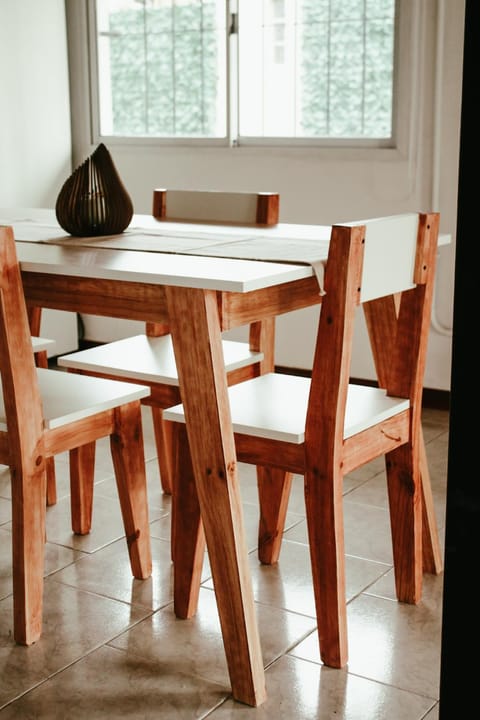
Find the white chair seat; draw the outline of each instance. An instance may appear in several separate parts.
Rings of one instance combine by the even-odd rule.
[[[306,415],[310,388],[309,378],[277,373],[270,373],[228,388],[233,427],[235,432],[271,439],[300,444],[304,442],[305,436]],[[384,390],[368,386],[350,385],[348,391],[344,433],[344,439],[389,418],[410,407],[408,399],[387,396]],[[185,422],[182,404],[163,411],[165,420]]]
[[[178,375],[175,360],[171,335],[156,337],[150,337],[144,334],[130,337],[62,356],[58,360],[58,366],[92,373],[109,374],[134,380],[178,386]],[[248,343],[224,340],[223,345],[225,364],[227,372],[248,366],[263,359],[263,353],[250,351]]]
[[[37,336],[32,336],[31,341],[32,339],[32,345],[34,353],[52,349],[56,343],[54,339],[45,338]]]
[[[80,375],[68,374],[61,371],[37,368],[40,392],[43,406],[44,422],[46,428],[51,429],[95,414],[144,397],[150,395],[150,390],[147,386]],[[7,431],[3,394],[0,387],[0,430]]]

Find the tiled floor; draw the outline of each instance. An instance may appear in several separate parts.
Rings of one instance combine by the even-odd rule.
[[[153,576],[145,582],[131,579],[107,441],[99,444],[92,534],[83,538],[71,535],[67,457],[57,458],[59,502],[47,511],[46,573],[43,635],[39,642],[28,648],[17,646],[12,639],[12,609],[9,471],[0,466],[0,720],[24,718],[86,719],[153,718],[157,720],[250,718],[292,720],[438,720],[441,623],[443,576],[425,576],[423,599],[417,607],[399,603],[394,598],[388,514],[382,462],[378,461],[349,476],[345,486],[348,613],[350,660],[346,670],[333,670],[320,664],[315,628],[301,479],[295,478],[286,533],[278,566],[259,566],[256,556],[257,511],[255,477],[252,468],[241,466],[242,489],[254,587],[265,666],[268,700],[257,710],[232,701],[215,603],[206,559],[198,614],[192,621],[175,620],[172,608],[172,568],[170,560],[170,501],[160,490],[150,417],[145,410],[144,419],[154,562]],[[440,533],[443,544],[448,436],[448,412],[430,409],[424,413],[424,428]]]

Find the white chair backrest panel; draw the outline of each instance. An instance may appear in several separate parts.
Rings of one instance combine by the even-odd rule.
[[[255,223],[257,215],[257,193],[233,193],[218,191],[194,191],[168,190],[166,201],[166,217],[206,221],[249,223]]]
[[[407,213],[405,214],[362,221],[366,227],[365,246],[361,290],[361,303],[415,287],[414,273],[417,243],[418,223],[418,213]],[[360,224],[357,222],[346,225]]]

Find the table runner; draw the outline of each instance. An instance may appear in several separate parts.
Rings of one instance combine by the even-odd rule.
[[[121,235],[86,237],[75,237],[67,234],[58,225],[44,224],[26,219],[15,222],[5,223],[13,226],[15,239],[20,242],[31,242],[79,247],[88,247],[123,250],[208,256],[224,258],[311,265],[316,275],[321,293],[323,294],[324,269],[328,253],[330,230],[328,226],[319,226],[319,237],[293,237],[261,230],[261,234],[250,232],[249,228],[232,227],[210,227],[206,230],[190,229],[184,224],[179,224],[179,230],[157,228],[153,229],[129,228]]]

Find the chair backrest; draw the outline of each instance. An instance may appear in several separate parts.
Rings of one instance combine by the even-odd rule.
[[[415,286],[414,273],[418,235],[419,217],[417,213],[407,213],[405,214],[363,221],[365,228],[365,240],[360,297],[361,303],[386,295],[390,295],[411,288]],[[350,227],[359,223],[349,223]]]
[[[162,189],[154,189],[152,215],[160,220],[221,223],[226,224],[259,225],[273,225],[278,223],[279,213],[279,193],[267,192],[250,193],[246,192],[226,192],[214,190],[205,191]]]
[[[153,191],[153,200],[152,215],[159,220],[179,222],[203,222],[233,225],[262,225],[269,226],[277,224],[279,220],[279,194],[272,192],[261,192],[255,193],[239,192],[180,190],[158,188]],[[274,337],[272,332],[268,349],[259,345],[259,336],[262,323],[255,323],[250,326],[250,341],[252,350],[262,350],[265,356],[270,358],[268,362],[273,366],[274,344]],[[170,331],[167,324],[147,322],[146,327],[146,334],[150,336],[164,335]]]
[[[325,295],[322,302],[313,367],[306,435],[315,436],[319,427],[330,428],[332,443],[343,437],[344,421],[352,352],[354,322],[357,306],[362,305],[366,315],[371,344],[376,343],[378,324],[383,324],[377,337],[389,337],[388,347],[384,349],[382,367],[377,369],[381,386],[391,395],[408,398],[419,419],[434,284],[439,222],[439,213],[422,214],[411,213],[400,215],[333,226],[325,275]]]
[[[0,226],[0,371],[8,429],[8,442],[11,450],[15,443],[17,455],[21,445],[27,451],[23,454],[33,457],[36,452],[41,460],[42,453],[38,443],[43,431],[43,415],[30,331],[23,287],[12,228],[7,226]],[[9,448],[2,445],[7,442],[4,436],[1,441],[0,457],[8,457]]]

